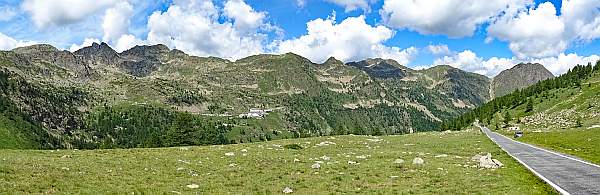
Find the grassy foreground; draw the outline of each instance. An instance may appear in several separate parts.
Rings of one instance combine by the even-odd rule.
[[[206,193],[210,194],[239,193],[280,194],[284,188],[289,187],[297,194],[330,193],[376,193],[391,194],[406,193],[429,194],[547,194],[555,193],[552,189],[503,152],[477,130],[458,132],[419,133],[410,135],[374,137],[366,136],[345,136],[282,140],[258,143],[216,146],[140,149],[39,151],[35,150],[0,150],[0,194],[9,193],[119,193],[162,192],[179,194]],[[475,154],[489,153],[506,165],[499,169],[481,169],[471,159]],[[285,144],[300,144],[304,149],[284,149]],[[412,165],[415,156],[424,159],[424,165]],[[310,168],[317,161],[321,161],[320,169]],[[401,164],[393,163],[397,159],[406,160]],[[350,160],[357,164],[349,164]]]

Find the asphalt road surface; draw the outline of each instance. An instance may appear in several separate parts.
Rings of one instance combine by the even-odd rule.
[[[584,194],[600,194],[600,166],[587,162],[571,156],[544,149],[513,140],[490,130],[486,127],[480,126],[481,130],[493,141],[505,151],[539,177],[548,183],[558,191],[563,194],[571,194],[575,195]]]

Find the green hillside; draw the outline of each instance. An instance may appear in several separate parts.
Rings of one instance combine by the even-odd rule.
[[[33,127],[4,130],[12,135],[20,134],[23,141],[36,143],[36,148],[119,148],[256,142],[274,139],[346,134],[385,135],[437,130],[442,121],[456,117],[489,100],[489,78],[447,66],[442,66],[424,70],[412,70],[392,60],[370,59],[345,64],[333,58],[322,64],[316,64],[303,57],[291,53],[279,55],[256,55],[233,61],[211,57],[190,56],[178,50],[172,50],[163,45],[137,46],[121,53],[116,52],[106,44],[102,43],[83,48],[75,52],[61,51],[50,45],[36,45],[18,48],[11,51],[0,51],[1,96]],[[253,108],[271,111],[262,118],[239,117]],[[14,142],[1,147],[33,148],[27,144],[18,144]],[[186,137],[194,141],[174,142],[177,136]]]
[[[597,146],[600,139],[600,61],[594,65],[577,66],[568,72],[556,78],[540,82],[530,87],[493,100],[479,107],[473,111],[443,125],[445,128],[458,129],[468,126],[474,119],[479,119],[493,129],[510,136],[515,132],[508,131],[508,127],[517,126],[526,134],[520,140],[583,158],[596,163],[600,163],[600,147]]]

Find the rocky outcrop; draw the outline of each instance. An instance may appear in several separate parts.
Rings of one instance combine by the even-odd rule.
[[[493,78],[492,85],[491,87],[495,97],[499,97],[510,93],[518,89],[522,89],[543,80],[554,78],[554,75],[549,71],[542,65],[538,63],[521,63],[514,66],[513,68],[502,71],[497,76]]]

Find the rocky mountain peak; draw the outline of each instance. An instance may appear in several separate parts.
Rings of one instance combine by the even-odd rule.
[[[329,57],[323,64],[331,65],[332,64],[343,64],[343,62],[339,60],[332,56],[333,57]]]
[[[521,89],[536,83],[540,81],[545,79],[554,78],[554,75],[549,71],[542,65],[538,63],[520,63],[509,69],[503,71],[493,78],[492,87],[493,92],[495,97],[499,97],[507,94],[517,89]]]
[[[74,52],[74,54],[83,56],[92,57],[99,57],[114,58],[118,55],[116,51],[112,49],[109,45],[103,42],[101,44],[95,43],[94,42],[91,46],[85,47],[84,47]]]

